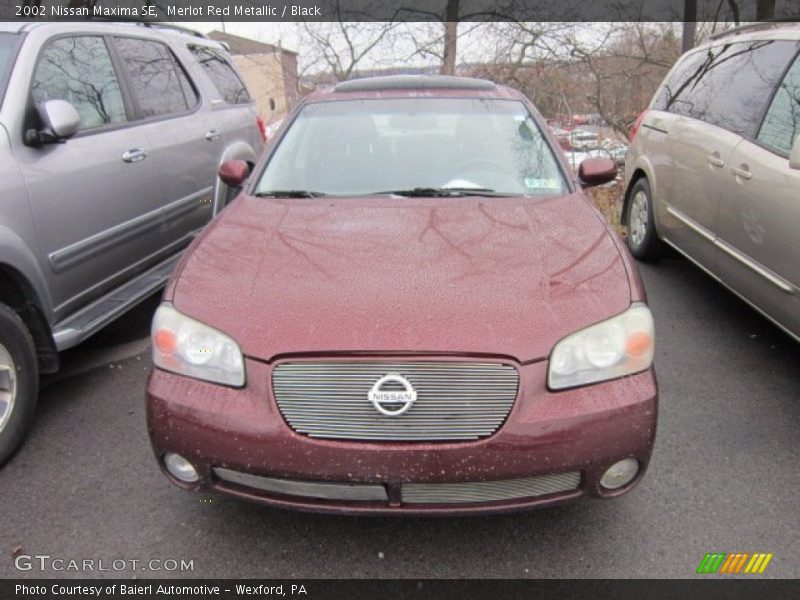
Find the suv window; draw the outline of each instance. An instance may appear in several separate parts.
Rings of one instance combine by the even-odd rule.
[[[7,78],[11,69],[12,56],[14,52],[15,45],[18,38],[16,34],[0,33],[0,100],[2,100],[4,93]]]
[[[106,44],[101,36],[77,36],[56,39],[47,45],[41,55],[34,74],[31,91],[33,101],[38,104],[51,99],[64,99],[75,107],[81,118],[80,129],[84,130],[127,121],[126,113],[121,90]]]
[[[164,44],[153,41],[133,38],[115,37],[114,43],[131,83],[132,92],[142,117],[146,118],[184,112],[197,103],[197,97],[185,74],[170,51]]]
[[[800,57],[797,57],[778,88],[768,110],[758,136],[758,141],[781,154],[789,155],[794,141],[800,132]]]
[[[189,49],[204,69],[206,73],[226,103],[233,104],[249,103],[251,99],[244,85],[223,54],[213,49],[199,46],[190,46]]]
[[[756,41],[726,44],[705,49],[687,56],[663,85],[654,102],[653,108],[688,116],[721,127],[749,138],[754,138],[770,98],[786,66],[797,51],[798,43],[788,41]]]

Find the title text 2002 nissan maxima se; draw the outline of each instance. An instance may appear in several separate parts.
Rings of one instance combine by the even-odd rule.
[[[480,80],[427,77],[352,80],[306,97],[250,176],[248,164],[232,161],[220,167],[226,183],[243,183],[242,193],[190,247],[174,274],[153,322],[154,371],[148,384],[148,426],[156,455],[169,479],[186,489],[212,489],[282,507],[348,513],[449,514],[496,512],[553,504],[585,496],[612,497],[628,491],[641,478],[652,452],[657,414],[657,391],[653,367],[653,323],[638,276],[625,249],[580,190],[615,177],[615,166],[605,158],[584,162],[576,178],[568,171],[536,111],[520,93]]]

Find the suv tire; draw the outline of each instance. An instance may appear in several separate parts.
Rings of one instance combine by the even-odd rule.
[[[34,342],[27,328],[15,311],[0,302],[0,466],[4,464],[13,454],[20,444],[33,421],[38,391],[38,367]]]
[[[627,244],[633,256],[642,261],[655,261],[663,254],[663,243],[658,238],[655,228],[653,213],[652,193],[647,178],[641,177],[635,182],[630,191],[624,222],[627,228]]]

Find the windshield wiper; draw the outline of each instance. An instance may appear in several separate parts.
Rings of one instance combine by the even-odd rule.
[[[255,197],[291,198],[315,198],[328,195],[326,193],[303,190],[269,190],[267,191],[259,191],[254,194]]]
[[[376,192],[375,195],[395,195],[411,197],[458,197],[477,196],[504,197],[513,196],[517,194],[501,193],[489,188],[467,187],[445,187],[441,188],[425,187],[419,187],[411,189],[382,191],[383,192]]]

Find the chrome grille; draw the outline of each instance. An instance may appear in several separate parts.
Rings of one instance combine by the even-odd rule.
[[[480,503],[529,498],[572,490],[577,488],[580,482],[580,472],[569,472],[557,474],[531,477],[510,480],[454,483],[424,484],[404,484],[401,488],[401,502],[411,504],[435,504]]]
[[[374,501],[389,502],[385,487],[380,484],[372,484],[337,482],[302,481],[298,480],[281,479],[240,472],[225,468],[215,467],[212,472],[221,480],[247,487],[269,492],[294,496],[346,501]]]
[[[299,362],[278,364],[273,373],[273,391],[281,413],[295,431],[317,438],[410,441],[440,441],[475,440],[491,435],[501,426],[511,409],[518,390],[518,372],[512,365],[493,363],[451,362],[331,362],[317,363]],[[388,373],[399,373],[407,379],[417,392],[417,400],[407,412],[399,416],[386,416],[378,412],[368,398],[368,393],[376,381]]]

